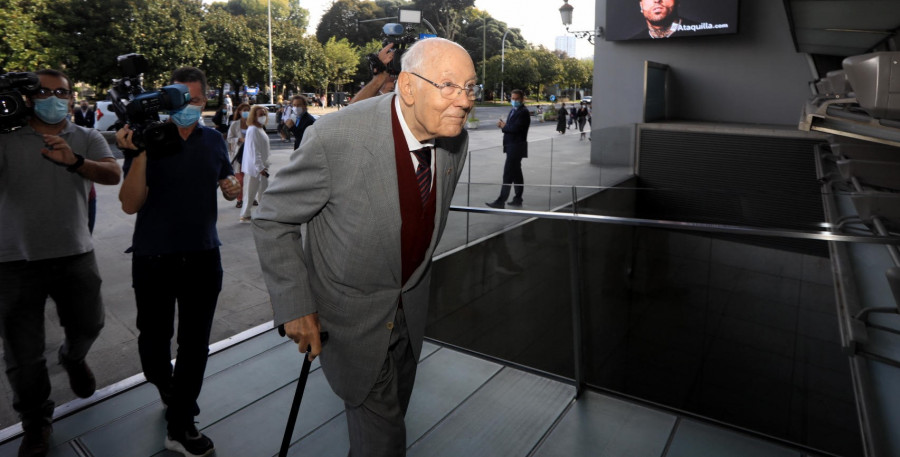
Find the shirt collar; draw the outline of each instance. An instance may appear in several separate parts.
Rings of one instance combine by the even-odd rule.
[[[393,101],[398,118],[398,120],[405,137],[408,149],[410,151],[418,150],[426,146],[433,147],[433,140],[429,140],[424,143],[419,142],[413,135],[406,122],[400,107],[399,97],[395,95]]]

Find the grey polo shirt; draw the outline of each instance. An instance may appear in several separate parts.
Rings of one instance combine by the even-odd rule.
[[[14,132],[0,135],[0,262],[49,259],[85,253],[94,249],[88,227],[88,199],[91,182],[77,173],[72,173],[44,158],[40,151],[44,146],[43,136],[27,125]],[[74,152],[94,161],[113,156],[106,141],[98,131],[68,123],[59,135],[65,140]]]

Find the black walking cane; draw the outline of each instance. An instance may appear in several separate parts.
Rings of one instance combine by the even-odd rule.
[[[286,457],[295,425],[310,369],[312,361],[304,354],[304,359],[290,411],[279,454],[279,457]],[[320,332],[320,342],[324,345],[328,338],[328,332]],[[283,325],[280,325],[277,330],[282,337],[286,335]],[[308,351],[311,351],[311,347],[308,347]]]

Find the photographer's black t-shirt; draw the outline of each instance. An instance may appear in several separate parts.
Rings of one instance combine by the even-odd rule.
[[[228,159],[227,147],[222,135],[214,129],[197,126],[187,140],[182,140],[182,151],[171,155],[148,159],[147,170],[148,195],[144,204],[138,212],[132,248],[135,255],[144,256],[191,252],[212,249],[221,245],[216,228],[218,212],[218,181],[234,174]],[[127,174],[132,161],[127,159],[123,168]]]

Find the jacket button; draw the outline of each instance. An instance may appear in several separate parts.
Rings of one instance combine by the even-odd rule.
[[[394,326],[394,323],[392,322],[388,322],[386,325],[386,326],[388,330],[392,330]]]

